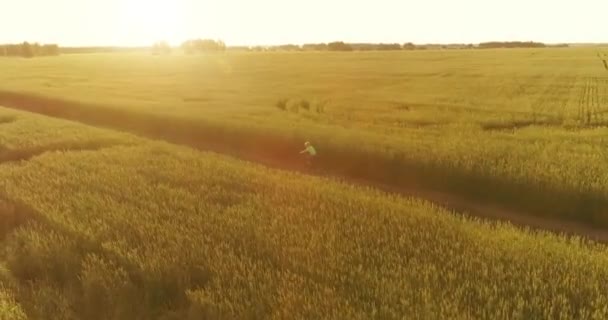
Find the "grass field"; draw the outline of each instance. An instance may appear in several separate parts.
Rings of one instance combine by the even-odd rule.
[[[139,54],[70,55],[29,60],[0,59],[0,103],[93,124],[102,125],[244,157],[284,164],[297,163],[297,154],[304,140],[311,140],[320,151],[320,165],[328,172],[399,186],[410,185],[462,195],[476,202],[496,203],[532,214],[608,226],[607,205],[608,171],[605,164],[608,79],[604,63],[607,49],[589,48],[329,53],[234,53],[199,56],[151,56]]]
[[[28,155],[0,163],[1,266],[0,319],[404,319],[520,319],[524,318],[605,319],[608,315],[608,252],[605,245],[461,217],[423,201],[400,197],[330,179],[277,170],[220,155],[41,116],[0,108],[0,118],[7,119],[0,127],[0,141],[7,151]]]

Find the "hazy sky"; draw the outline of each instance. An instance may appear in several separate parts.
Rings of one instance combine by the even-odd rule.
[[[0,0],[0,43],[30,41],[68,45],[146,45],[160,39],[167,39],[173,44],[178,44],[185,39],[195,37],[221,38],[230,45],[323,42],[338,40],[353,42],[443,42],[467,43],[494,40],[531,40],[549,42],[608,42],[608,25],[603,23],[608,7],[608,0],[383,0],[217,0]]]

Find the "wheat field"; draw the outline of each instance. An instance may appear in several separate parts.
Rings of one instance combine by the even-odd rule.
[[[497,203],[568,224],[568,219],[606,227],[606,132],[604,114],[608,92],[601,48],[456,51],[317,53],[231,53],[189,57],[116,54],[69,55],[28,60],[0,58],[0,145],[0,283],[0,319],[605,319],[608,315],[608,252],[604,243],[472,218],[417,198],[390,193],[347,179],[308,175],[290,169],[303,140],[312,140],[319,151],[321,168],[329,173],[399,186],[409,185],[463,195],[472,201]]]
[[[423,201],[389,194],[328,179],[277,170],[223,156],[67,122],[1,108],[0,115],[13,121],[4,123],[0,135],[6,154],[21,151],[22,158],[11,158],[0,165],[2,231],[2,314],[8,319],[109,319],[253,319],[322,318],[326,319],[469,318],[606,318],[608,310],[605,280],[608,260],[607,247],[583,240],[462,217]],[[67,134],[80,137],[66,140]]]
[[[304,140],[311,140],[321,152],[320,165],[331,172],[399,186],[410,183],[467,197],[472,201],[490,201],[532,214],[605,226],[608,220],[605,215],[607,176],[605,168],[605,113],[608,100],[607,74],[603,64],[608,52],[602,48],[560,48],[556,49],[464,50],[398,52],[306,53],[231,53],[196,56],[156,56],[141,54],[105,54],[75,55],[27,60],[2,59],[0,104],[189,145],[247,158],[262,159],[272,163],[293,163]]]

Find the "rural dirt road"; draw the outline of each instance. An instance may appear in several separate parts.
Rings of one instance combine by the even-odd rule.
[[[593,226],[574,221],[568,221],[541,217],[523,212],[502,207],[498,205],[473,201],[460,196],[438,191],[425,189],[413,186],[409,187],[397,187],[368,180],[358,179],[331,174],[317,173],[311,173],[315,175],[330,177],[349,183],[374,187],[383,191],[407,197],[413,197],[431,202],[459,214],[470,217],[474,217],[509,223],[522,228],[533,230],[546,231],[567,236],[576,236],[603,243],[608,243],[608,229]],[[306,173],[306,171],[288,166],[272,159],[265,159],[261,157],[253,157],[247,160],[275,168]]]
[[[107,108],[100,109],[78,103],[20,93],[0,91],[0,106],[78,122],[85,124],[126,132],[147,138],[162,140],[172,143],[191,147],[196,149],[224,154],[277,169],[304,172],[298,162],[293,159],[298,156],[298,147],[284,144],[283,149],[274,154],[258,155],[250,149],[238,147],[239,135],[230,138],[237,144],[232,146],[222,143],[222,137],[210,130],[210,136],[201,139],[200,133],[206,130],[196,125],[174,127],[167,124],[166,119],[150,116],[145,119],[123,110]],[[312,174],[332,177],[350,183],[369,186],[404,196],[420,198],[465,215],[511,223],[516,226],[574,236],[579,236],[599,242],[608,243],[608,229],[572,221],[541,217],[490,203],[483,203],[452,194],[413,185],[402,184],[398,186],[382,183],[373,180],[341,175],[334,172],[314,173]],[[197,129],[199,134],[190,133],[191,128]],[[289,153],[287,160],[285,155],[286,149]]]

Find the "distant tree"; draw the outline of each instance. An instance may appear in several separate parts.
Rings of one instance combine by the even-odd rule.
[[[11,44],[7,45],[7,56],[15,57],[18,56],[22,56],[22,50],[23,44]]]
[[[401,45],[395,43],[393,44],[379,44],[375,46],[375,50],[380,50],[384,51],[391,50],[401,50]]]
[[[193,54],[196,52],[196,48],[193,40],[189,40],[182,43],[181,47],[183,51],[187,54]]]
[[[32,49],[33,56],[38,56],[43,55],[42,48],[40,44],[38,43],[33,43],[31,46],[31,51]]]
[[[438,44],[426,44],[421,47],[423,47],[428,50],[437,50],[442,49],[442,45]]]
[[[304,44],[302,47],[303,50],[318,51],[323,51],[328,50],[328,45],[324,43],[319,43],[321,44]]]
[[[353,49],[350,45],[340,41],[336,42],[332,42],[328,44],[328,50],[333,51],[353,51]]]
[[[353,49],[351,50],[360,51],[369,51],[376,50],[376,46],[375,44],[365,43],[352,43],[348,45]]]
[[[300,46],[291,44],[285,44],[287,45],[282,45],[275,47],[277,49],[283,51],[300,51],[302,48]]]
[[[379,51],[396,50],[401,50],[401,45],[396,43],[392,44],[382,43],[350,43],[352,44],[348,44],[353,50],[360,51],[370,51],[375,50]]]
[[[42,47],[42,48],[43,55],[50,56],[55,56],[60,54],[59,46],[55,44],[47,44]]]
[[[34,50],[32,46],[28,42],[24,42],[22,45],[21,50],[21,54],[23,57],[30,58],[34,57]]]
[[[409,42],[407,43],[405,43],[402,48],[404,49],[402,50],[415,50],[416,48],[416,47],[413,43]]]
[[[56,45],[42,45],[38,43],[31,44],[28,42],[24,42],[20,44],[10,44],[0,45],[0,57],[23,57],[30,58],[39,56],[59,55],[59,47]]]
[[[532,41],[526,42],[517,41],[505,42],[499,42],[495,41],[493,42],[485,42],[479,44],[478,48],[482,49],[503,48],[543,48],[547,46],[543,43],[533,42]]]
[[[189,40],[184,42],[181,46],[185,53],[190,54],[200,53],[207,52],[217,52],[226,50],[226,46],[224,42],[220,40],[202,39],[197,39],[193,40]]]
[[[224,41],[220,40],[215,41],[217,42],[218,46],[221,51],[225,51],[227,47]]]
[[[161,41],[156,43],[152,46],[152,53],[156,55],[160,55],[169,54],[171,53],[171,48],[169,44],[165,41]]]
[[[199,49],[204,52],[220,51],[224,51],[225,50],[225,46],[224,42],[218,40],[218,41],[213,40],[209,39],[206,39],[199,42]]]

